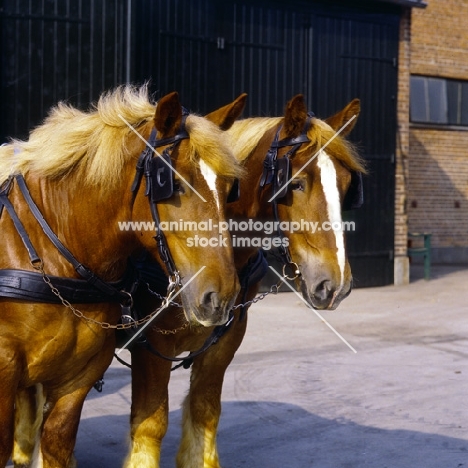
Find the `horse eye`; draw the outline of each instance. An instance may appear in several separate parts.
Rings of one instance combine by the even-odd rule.
[[[184,194],[185,192],[184,188],[180,182],[180,181],[175,180],[173,183],[173,191],[178,193],[180,194]]]
[[[302,181],[296,181],[298,180],[291,182],[291,189],[294,191],[304,191],[304,185]]]

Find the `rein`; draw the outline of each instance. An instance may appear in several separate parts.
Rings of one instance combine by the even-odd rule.
[[[33,268],[43,273],[43,262],[38,255],[23,225],[7,197],[11,182],[15,180],[31,212],[48,238],[61,254],[74,268],[76,272],[90,284],[112,299],[122,303],[127,303],[129,298],[128,293],[119,290],[110,284],[105,282],[77,260],[73,255],[63,244],[47,223],[39,209],[32,198],[23,176],[21,174],[17,174],[8,179],[8,183],[6,189],[0,193],[0,200],[2,204],[7,210],[28,252],[30,262]]]

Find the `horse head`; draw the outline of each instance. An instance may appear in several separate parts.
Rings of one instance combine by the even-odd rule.
[[[309,142],[302,143],[298,150],[289,157],[290,162],[289,187],[283,200],[278,200],[278,212],[281,220],[287,220],[291,229],[285,233],[289,241],[289,251],[293,263],[297,265],[300,272],[300,286],[304,297],[315,309],[335,309],[344,298],[352,291],[352,275],[346,252],[345,235],[347,224],[343,222],[342,213],[343,208],[357,207],[362,197],[361,174],[364,168],[353,148],[344,138],[351,131],[355,124],[360,111],[360,102],[356,98],[342,110],[324,121],[308,115],[303,96],[298,94],[287,105],[283,125],[279,137],[281,141],[297,138],[304,132]]]
[[[353,146],[344,138],[352,129],[360,110],[360,104],[357,99],[348,104],[343,110],[323,121],[308,112],[303,95],[297,95],[288,103],[283,117],[243,119],[235,123],[230,131],[235,154],[247,169],[247,175],[241,182],[241,199],[229,207],[231,217],[267,220],[275,226],[276,243],[279,247],[283,263],[300,273],[298,280],[305,299],[314,307],[320,309],[334,309],[350,292],[352,285],[352,276],[346,253],[342,214],[342,209],[359,205],[362,201],[361,174],[366,171]],[[247,251],[239,265],[253,252]]]
[[[187,113],[180,104],[177,92],[161,98],[157,105],[153,121],[143,132],[156,131],[154,143],[159,154],[152,157],[149,181],[153,188],[151,198],[153,218],[158,217],[159,230],[156,237],[160,246],[158,252],[153,239],[154,233],[146,232],[138,233],[145,248],[151,251],[156,259],[161,257],[161,244],[167,247],[162,263],[169,276],[180,275],[182,288],[180,294],[187,319],[208,326],[221,324],[226,321],[240,287],[234,266],[231,240],[228,233],[212,234],[220,224],[225,221],[225,205],[229,190],[235,178],[240,176],[242,171],[231,151],[227,134],[223,130],[227,129],[243,110],[246,97],[242,97],[204,118]],[[148,217],[148,202],[137,196],[140,200],[133,213],[134,219],[144,216]]]

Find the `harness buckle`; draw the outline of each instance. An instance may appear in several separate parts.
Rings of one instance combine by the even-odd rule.
[[[290,280],[294,280],[301,276],[301,273],[298,265],[294,262],[290,262],[288,263],[283,265],[283,277],[286,279]],[[293,271],[294,275],[293,277],[288,276],[286,269],[289,267]]]
[[[43,272],[44,264],[42,259],[40,258],[34,258],[30,260],[30,262],[31,266],[36,270],[42,273]]]
[[[181,286],[181,282],[179,273],[180,272],[176,271],[170,275],[169,278],[169,283],[167,289],[167,291],[169,294],[173,292],[177,287]]]
[[[136,321],[131,315],[127,314],[122,314],[121,317],[121,321],[123,325],[130,325],[134,328],[136,328]],[[123,309],[125,308],[124,306]]]
[[[131,293],[127,291],[123,290],[119,291],[123,294],[128,296],[125,300],[121,302],[122,309],[123,308],[129,308],[129,309],[133,308],[133,297]]]

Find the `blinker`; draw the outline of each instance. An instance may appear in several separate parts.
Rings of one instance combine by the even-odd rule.
[[[169,198],[173,195],[173,179],[171,158],[168,152],[164,151],[161,155],[151,158],[150,163],[149,173],[150,193],[152,202],[156,203]]]
[[[360,208],[364,202],[363,186],[362,179],[362,175],[360,172],[352,171],[351,174],[351,182],[347,192],[344,198],[342,206],[342,210],[346,211]]]
[[[287,184],[290,179],[290,161],[289,157],[283,157],[276,160],[276,164],[274,177],[274,181],[273,185],[275,198],[279,200],[286,196],[288,187]]]
[[[234,181],[230,191],[227,198],[227,203],[230,203],[238,201],[240,196],[240,184],[239,179],[235,178]]]

